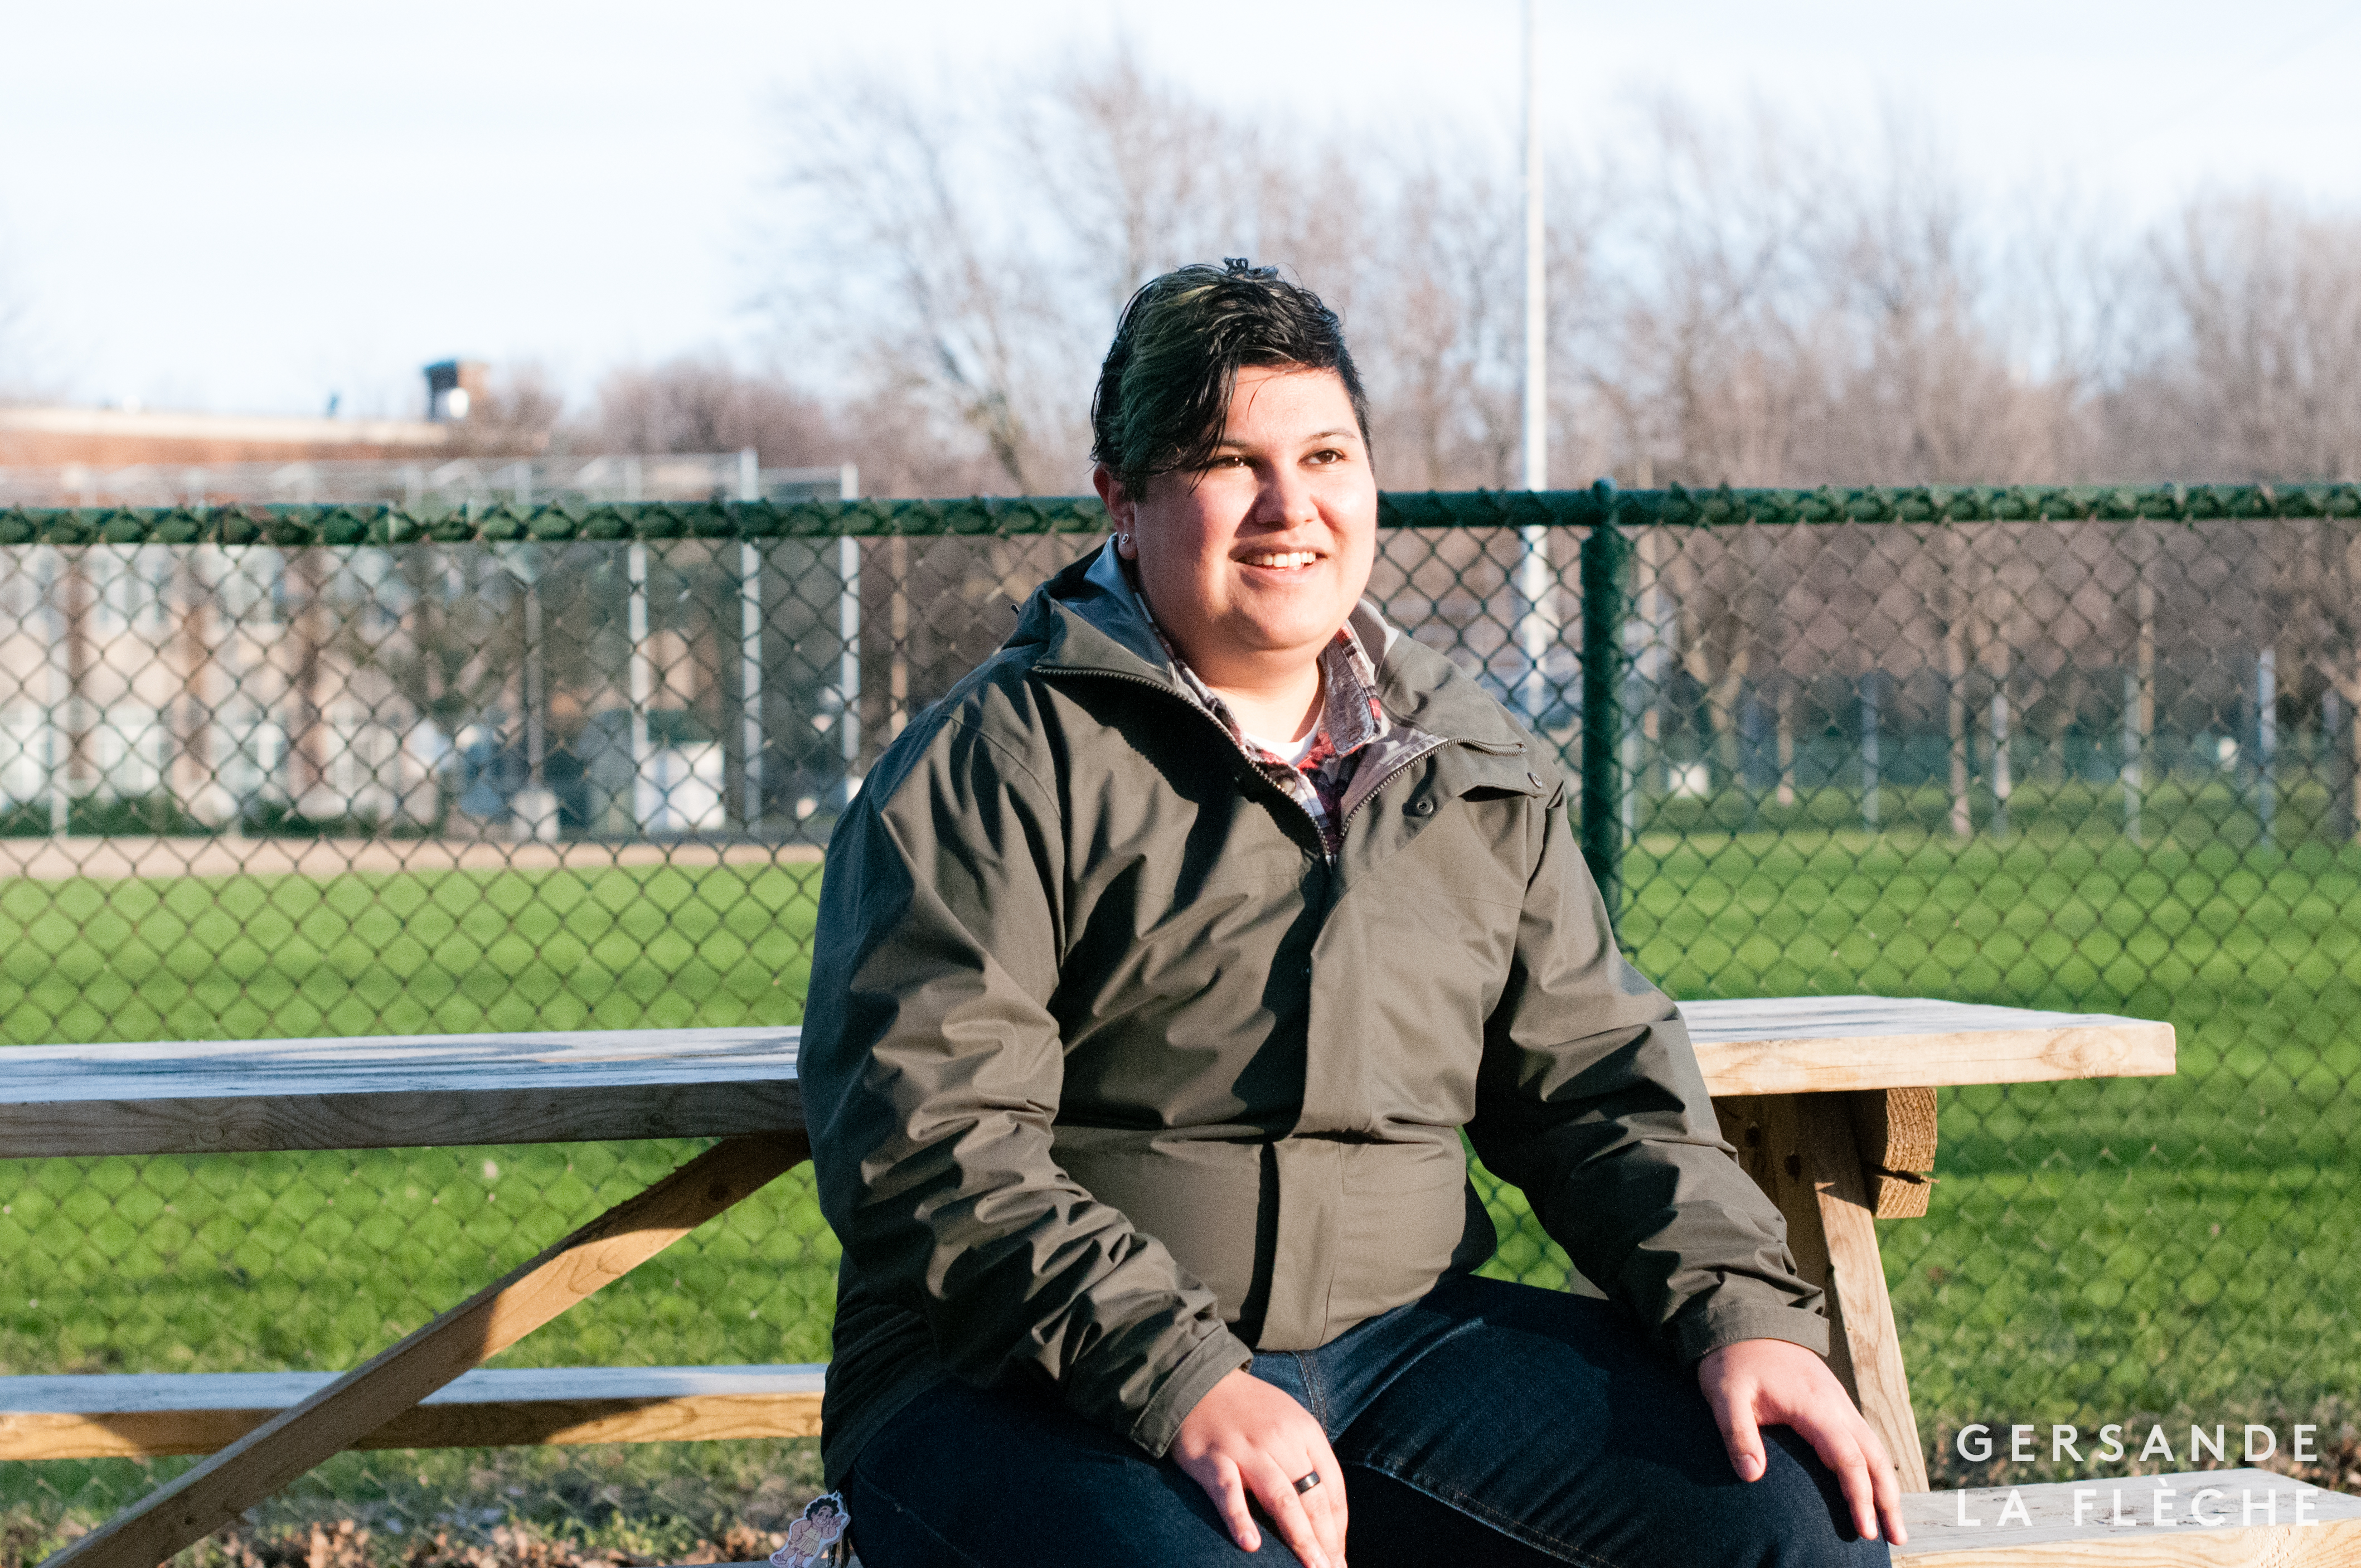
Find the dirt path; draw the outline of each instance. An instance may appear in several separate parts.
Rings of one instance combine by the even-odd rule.
[[[259,839],[223,836],[18,839],[0,839],[0,877],[48,881],[249,874],[296,874],[322,877],[354,872],[386,872],[459,870],[592,870],[667,864],[689,867],[816,862],[823,857],[819,847],[803,844],[719,843],[694,840],[545,844],[451,839]]]

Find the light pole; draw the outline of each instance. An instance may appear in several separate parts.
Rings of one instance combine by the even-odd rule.
[[[1537,0],[1523,0],[1525,320],[1522,444],[1522,486],[1532,493],[1547,489],[1545,233],[1537,54]],[[1525,665],[1521,703],[1529,724],[1538,731],[1550,704],[1544,660],[1557,635],[1556,619],[1549,600],[1554,587],[1546,525],[1523,526],[1517,587],[1523,605],[1517,633]]]
[[[763,754],[764,742],[762,706],[763,615],[761,598],[763,561],[756,545],[741,538],[740,552],[741,747],[743,755],[743,830],[750,838],[758,835],[763,813]],[[742,503],[762,499],[758,450],[750,446],[738,452],[736,493]]]
[[[1524,128],[1523,203],[1524,207],[1525,316],[1522,466],[1524,488],[1533,492],[1547,489],[1547,451],[1545,237],[1537,40],[1537,0],[1523,0]]]

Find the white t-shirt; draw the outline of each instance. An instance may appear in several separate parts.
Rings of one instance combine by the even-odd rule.
[[[1289,741],[1276,741],[1241,730],[1242,738],[1256,748],[1277,757],[1290,766],[1296,766],[1309,753],[1320,733],[1320,726],[1315,724],[1299,740]]]

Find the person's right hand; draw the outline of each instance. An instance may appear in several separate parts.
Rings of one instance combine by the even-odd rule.
[[[1310,1568],[1345,1568],[1346,1504],[1342,1471],[1321,1426],[1300,1403],[1278,1387],[1240,1368],[1223,1377],[1182,1420],[1170,1452],[1175,1462],[1206,1491],[1242,1551],[1258,1552],[1262,1539],[1249,1511],[1249,1499],[1259,1503],[1290,1549]],[[1298,1495],[1295,1481],[1316,1472],[1320,1484]]]

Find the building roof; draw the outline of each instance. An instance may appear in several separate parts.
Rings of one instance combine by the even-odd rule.
[[[357,420],[35,406],[0,406],[0,466],[204,464],[438,455],[451,445],[454,432],[448,424],[412,420]]]

